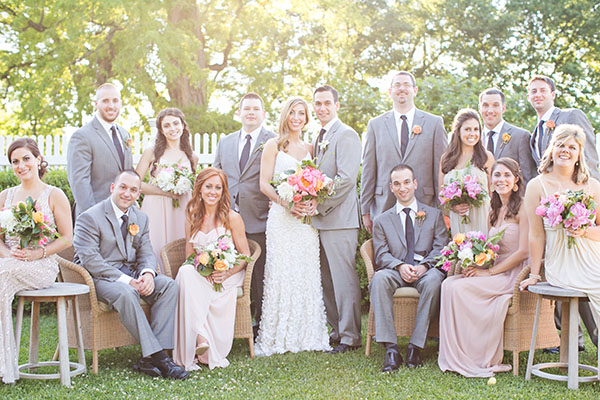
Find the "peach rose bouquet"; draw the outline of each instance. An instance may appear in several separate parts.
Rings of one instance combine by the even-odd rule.
[[[502,238],[504,234],[504,229],[494,235],[489,237],[481,232],[473,231],[465,233],[457,233],[454,237],[441,251],[441,255],[435,258],[439,261],[435,265],[445,271],[449,271],[453,263],[464,268],[474,266],[482,268],[492,266],[497,257],[497,251],[500,249],[498,243]]]
[[[206,277],[210,275],[215,271],[226,271],[243,261],[250,262],[252,258],[237,252],[233,244],[232,237],[228,234],[223,234],[216,241],[203,248],[195,248],[193,253],[187,258],[183,265],[191,265],[196,268],[199,274]],[[213,283],[214,291],[222,291],[222,283]]]

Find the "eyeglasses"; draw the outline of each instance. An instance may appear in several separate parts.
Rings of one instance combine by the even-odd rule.
[[[403,83],[397,82],[390,85],[395,89],[401,89],[399,88],[405,89],[409,89],[415,86],[409,83]]]

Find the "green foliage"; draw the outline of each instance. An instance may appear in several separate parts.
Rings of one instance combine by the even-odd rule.
[[[60,168],[50,168],[47,172],[42,180],[48,184],[60,188],[65,194],[69,200],[72,207],[74,202],[71,189],[68,182],[66,169]],[[0,191],[4,190],[4,189],[18,185],[19,181],[11,169],[7,168],[3,169],[0,169]]]

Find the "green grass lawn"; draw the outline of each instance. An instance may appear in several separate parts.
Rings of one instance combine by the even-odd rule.
[[[63,388],[57,380],[46,381],[20,380],[14,385],[0,385],[0,399],[44,399],[74,398],[89,399],[180,399],[188,398],[213,399],[480,399],[600,399],[600,386],[597,382],[581,384],[578,391],[569,391],[565,382],[550,381],[534,377],[528,383],[524,379],[527,351],[520,354],[520,376],[515,377],[510,373],[496,375],[497,385],[487,386],[487,379],[467,379],[453,373],[441,373],[437,366],[437,342],[429,341],[423,355],[425,366],[414,370],[403,368],[395,374],[388,375],[380,373],[384,352],[380,346],[374,344],[371,356],[365,358],[364,349],[337,355],[309,352],[250,359],[246,340],[236,340],[229,358],[231,367],[211,371],[206,368],[196,372],[186,381],[172,381],[140,375],[130,368],[140,355],[139,346],[131,346],[115,350],[101,350],[99,357],[99,375],[88,373],[72,378],[72,388]],[[40,360],[50,360],[56,345],[56,321],[53,315],[42,316]],[[586,352],[580,356],[580,362],[593,365],[595,360],[595,348],[586,336]],[[547,355],[538,350],[535,362],[556,360],[558,356]],[[27,345],[21,345],[20,364],[27,361]],[[24,323],[23,343],[27,343],[28,319]],[[403,337],[400,342],[401,352],[405,351],[408,339]],[[91,368],[91,353],[87,352],[87,364]],[[363,332],[366,332],[366,316],[363,316]],[[76,353],[71,350],[71,360],[76,360]],[[509,363],[511,359],[507,352],[504,362]]]

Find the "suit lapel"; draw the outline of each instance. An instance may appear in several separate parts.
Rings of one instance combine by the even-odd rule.
[[[422,230],[422,226],[425,221],[426,220],[419,221],[415,216],[415,222],[414,226],[415,232],[415,249],[416,247],[416,243],[418,243],[420,234]],[[418,206],[418,210],[417,213],[423,211],[423,207],[421,203],[417,201]]]
[[[114,161],[118,164],[120,170],[121,168],[121,163],[120,158],[118,155],[114,144],[101,124],[95,116],[91,124],[94,128],[96,133],[103,142],[105,143],[113,157]],[[119,129],[119,136],[122,140]]]
[[[413,120],[413,126],[409,127],[409,139],[404,157],[406,159],[415,145],[419,135],[413,135],[412,130],[415,125],[419,125],[423,129],[424,121],[424,114],[420,110],[416,109],[415,114]]]
[[[394,111],[389,111],[387,117],[385,120],[385,124],[392,141],[393,142],[399,158],[401,158],[401,153],[398,135],[396,123],[394,119]]]
[[[243,170],[244,171],[240,171],[240,176],[244,174],[249,168],[254,161],[256,160],[259,147],[260,146],[266,141],[266,132],[264,128],[261,128],[261,131],[260,131],[254,146],[251,150],[251,152],[248,160]],[[239,168],[239,161],[238,163],[238,170]],[[240,134],[241,136],[241,132],[240,130]]]
[[[394,226],[395,230],[398,234],[400,241],[406,250],[407,246],[404,229],[402,223],[400,214],[396,213],[396,210],[394,205],[394,209],[391,212],[392,216],[391,217],[392,223]]]
[[[543,139],[544,153],[548,146],[551,138],[554,132],[555,128],[551,129],[549,129],[545,128],[545,131]],[[557,120],[559,119],[561,111],[562,110],[557,107],[555,107],[555,108],[551,115],[550,120],[552,120],[555,124],[556,127],[557,125]]]
[[[110,200],[111,199],[107,199],[105,207],[105,215],[111,226],[113,230],[113,233],[116,239],[118,249],[121,253],[126,260],[127,258],[127,253],[125,243],[124,243],[120,228],[120,223],[121,222],[117,221],[115,213]]]
[[[504,142],[503,137],[504,133],[508,133],[510,137],[509,129],[510,131],[510,126],[505,122],[504,121],[503,127],[499,134],[499,146],[497,151],[496,152],[495,157],[496,159],[501,158],[501,155],[507,143]]]

